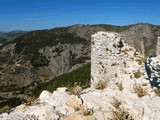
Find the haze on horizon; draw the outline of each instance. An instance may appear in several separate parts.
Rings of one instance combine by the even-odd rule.
[[[56,27],[67,26],[75,24],[104,24],[121,25],[125,25],[137,23],[148,23],[160,25],[160,11],[159,7],[160,1],[156,0],[130,0],[132,1],[126,0],[0,0],[0,31],[23,30],[29,30],[48,29]]]

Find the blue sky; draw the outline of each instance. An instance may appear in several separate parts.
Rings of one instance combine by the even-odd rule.
[[[107,24],[120,25],[124,25],[143,22],[148,23],[156,24],[160,25],[160,0],[0,0],[0,31],[23,30],[49,29],[56,27],[67,26],[75,24],[101,24],[99,23]]]

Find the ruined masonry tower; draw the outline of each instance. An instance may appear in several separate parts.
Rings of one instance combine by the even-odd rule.
[[[114,74],[115,76],[116,69],[111,70],[109,64],[114,63],[116,64],[117,60],[118,62],[118,58],[117,56],[120,51],[121,47],[123,47],[123,45],[119,43],[122,43],[122,38],[118,33],[108,32],[99,32],[97,33],[92,35],[91,42],[91,87],[95,87],[95,86],[100,80],[105,81],[109,78],[112,78]]]
[[[160,37],[157,37],[157,44],[156,51],[156,55],[160,55]]]

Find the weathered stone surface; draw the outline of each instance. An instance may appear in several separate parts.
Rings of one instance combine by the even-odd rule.
[[[96,119],[93,115],[85,116],[77,112],[74,113],[63,119],[66,120],[96,120]]]
[[[75,110],[79,110],[80,109],[82,104],[82,100],[77,97],[79,96],[71,95],[67,104],[69,106],[75,109]]]
[[[160,37],[158,37],[157,40],[156,53],[157,56],[160,55]]]
[[[40,101],[45,101],[45,103],[47,103],[53,106],[60,106],[67,103],[69,100],[69,94],[65,92],[66,90],[66,88],[58,88],[57,91],[54,91],[53,94],[50,93],[46,91],[43,91],[40,96]]]

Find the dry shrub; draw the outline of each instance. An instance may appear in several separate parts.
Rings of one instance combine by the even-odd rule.
[[[27,98],[27,102],[24,104],[28,105],[31,105],[37,102],[37,98],[32,96],[30,96]]]
[[[139,57],[136,59],[136,63],[137,61],[139,65],[143,65],[141,64],[143,63],[147,60],[147,56],[143,56],[145,57]]]
[[[114,42],[113,47],[116,48],[116,44]]]
[[[118,107],[122,104],[121,103],[117,98],[113,97],[112,100],[111,105],[112,103],[113,107],[118,108],[120,108]]]
[[[108,119],[111,120],[134,120],[127,110],[124,109],[124,107],[120,107],[115,110],[112,109],[111,112],[111,118]]]
[[[119,74],[115,73],[115,77],[118,77],[118,75]]]
[[[135,60],[137,61],[135,62],[138,62],[139,65],[142,65],[143,61],[139,58]]]
[[[123,85],[121,81],[120,83],[116,83],[116,84],[120,91],[121,90],[122,92],[123,88]]]
[[[121,106],[120,107],[121,103],[117,98],[113,97],[113,101],[111,103],[115,109],[111,109],[110,113],[111,111],[111,117],[107,119],[110,120],[133,120],[132,117],[127,110],[123,109],[125,108]]]
[[[141,73],[139,69],[138,71],[133,73],[135,78],[137,79],[141,77],[143,75],[142,71]]]
[[[111,66],[113,66],[117,65],[117,63],[112,63]]]
[[[96,84],[95,88],[96,86],[96,89],[101,89],[102,90],[107,86],[108,82],[108,81],[101,80]]]
[[[89,108],[85,105],[84,104],[81,108],[82,112],[84,116],[91,115],[93,114],[93,110]]]
[[[70,94],[79,95],[82,90],[82,87],[79,86],[78,83],[75,83],[72,87],[68,87],[68,90]]]
[[[6,111],[11,109],[12,108],[7,105],[1,108],[0,109],[0,113],[2,113]]]
[[[160,89],[153,89],[153,90],[157,96],[160,96]]]
[[[148,86],[148,84],[147,83],[143,83],[142,86]]]
[[[128,67],[125,65],[127,65],[126,61],[123,61],[124,67]]]
[[[142,97],[146,95],[147,95],[147,90],[145,89],[140,85],[135,84],[133,87],[133,88],[135,92],[136,94],[137,92],[138,97]]]

